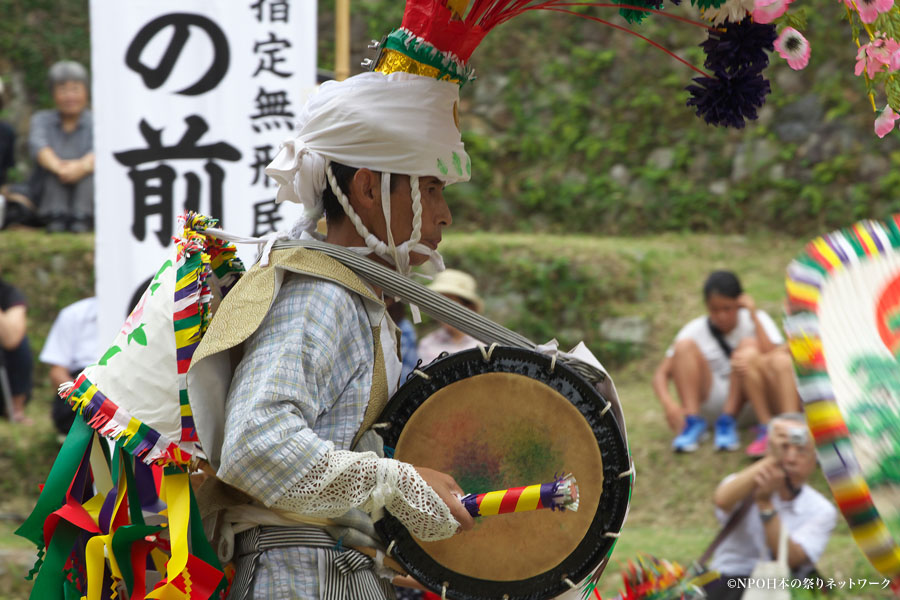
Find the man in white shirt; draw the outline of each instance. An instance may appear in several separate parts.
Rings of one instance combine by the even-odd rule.
[[[823,553],[837,520],[837,511],[827,499],[806,483],[816,467],[815,448],[803,415],[796,412],[774,417],[769,425],[768,450],[764,458],[741,471],[725,478],[715,491],[714,498],[717,518],[724,523],[749,500],[746,512],[715,551],[709,566],[722,576],[706,588],[710,599],[739,598],[743,591],[741,585],[729,584],[727,580],[749,576],[761,557],[776,556],[780,527],[787,528],[787,563],[794,577],[801,578],[808,576]]]
[[[54,390],[67,381],[73,381],[80,371],[97,360],[100,354],[97,325],[97,304],[95,296],[75,302],[61,310],[53,324],[40,355],[40,361],[50,366],[49,376]],[[66,435],[75,417],[75,412],[57,395],[52,405],[52,417],[55,425],[60,434]]]
[[[718,450],[736,450],[739,446],[735,420],[745,400],[749,402],[759,424],[754,441],[746,452],[753,457],[763,456],[766,446],[766,426],[772,415],[799,410],[800,404],[795,385],[792,361],[781,334],[770,316],[756,307],[753,298],[744,292],[736,275],[728,271],[714,271],[705,281],[703,292],[708,314],[692,320],[680,330],[654,375],[653,388],[663,407],[670,428],[678,435],[673,442],[675,452],[693,452],[707,435],[707,420],[715,419],[715,445]],[[668,389],[669,378],[674,381],[679,402],[674,399]]]

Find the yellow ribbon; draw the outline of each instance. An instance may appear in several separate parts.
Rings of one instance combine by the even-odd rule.
[[[126,496],[127,484],[123,476],[118,489],[114,507],[110,520],[110,533],[106,535],[98,535],[91,538],[86,545],[85,551],[86,571],[88,586],[87,595],[82,597],[82,600],[102,600],[103,596],[102,584],[105,561],[108,555],[111,574],[116,579],[121,579],[122,575],[111,547],[112,536],[115,532],[113,528],[123,501]],[[83,506],[90,512],[87,505],[95,505],[98,495]]]
[[[183,573],[190,589],[188,574],[185,570],[189,554],[188,538],[189,534],[188,529],[190,509],[190,499],[189,476],[187,472],[173,474],[164,474],[161,491],[167,506],[167,514],[169,522],[169,531],[171,550],[171,557],[168,562],[166,576],[166,584],[150,592],[145,598],[163,600],[184,600],[190,596],[175,587],[172,583]]]

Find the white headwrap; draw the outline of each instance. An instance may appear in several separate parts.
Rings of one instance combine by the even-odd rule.
[[[459,97],[457,84],[404,73],[383,74],[369,71],[340,82],[328,81],[309,100],[300,115],[297,135],[283,143],[279,153],[265,171],[280,185],[276,200],[298,202],[304,206],[304,214],[298,226],[300,230],[312,231],[323,212],[323,192],[329,184],[359,233],[366,240],[367,250],[393,263],[401,273],[408,273],[410,250],[440,259],[428,247],[418,243],[421,232],[421,203],[417,177],[434,176],[449,184],[470,179],[471,167],[455,120]],[[379,240],[364,227],[338,186],[329,181],[329,165],[332,161],[356,168],[366,168],[382,173],[382,190],[389,190],[390,173],[411,175],[414,220],[412,238],[397,245],[393,239]],[[389,194],[382,193],[386,220],[390,232]]]

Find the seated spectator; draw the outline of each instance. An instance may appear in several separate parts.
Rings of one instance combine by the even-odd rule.
[[[405,304],[401,302],[396,301],[388,306],[388,312],[391,318],[397,326],[401,333],[400,346],[400,352],[402,364],[400,380],[401,385],[405,382],[408,376],[416,366],[418,359],[416,331],[406,315]]]
[[[8,123],[0,121],[0,189],[6,184],[8,171],[15,166],[14,151],[16,135],[12,126]],[[1,79],[0,81],[0,111],[2,111],[4,104],[4,87]],[[0,225],[4,219],[0,217]]]
[[[475,279],[470,275],[462,271],[451,269],[446,269],[435,276],[434,280],[428,286],[429,288],[474,311],[480,313],[483,309],[483,301],[477,294],[477,285]],[[421,339],[418,346],[419,357],[425,365],[437,358],[442,352],[453,353],[478,346],[478,340],[466,334],[447,324],[442,324],[439,328]]]
[[[49,78],[55,109],[39,111],[32,116],[29,135],[29,150],[39,169],[34,180],[31,192],[49,232],[87,232],[93,229],[94,185],[93,181],[94,161],[92,127],[92,114],[88,107],[88,74],[83,66],[74,61],[61,61],[53,65],[49,71]]]
[[[705,281],[703,293],[709,315],[693,319],[680,330],[653,377],[653,388],[664,410],[669,426],[677,435],[672,445],[676,452],[693,452],[707,435],[707,419],[715,419],[715,446],[717,450],[736,450],[739,446],[736,419],[745,401],[749,401],[758,423],[755,439],[747,448],[747,454],[759,458],[765,451],[767,425],[773,414],[798,411],[800,403],[795,384],[792,361],[781,334],[770,316],[757,308],[752,297],[744,293],[736,275],[728,271],[715,271]],[[674,383],[679,401],[673,400],[668,388],[670,378]]]
[[[0,406],[3,410],[3,415],[15,422],[31,425],[31,421],[25,414],[25,405],[30,397],[32,386],[32,356],[29,341],[26,332],[26,299],[18,289],[0,279],[0,395],[2,399]]]
[[[815,447],[803,415],[797,412],[776,416],[770,421],[767,451],[764,458],[739,472],[726,477],[714,492],[717,519],[724,524],[737,511],[745,511],[715,551],[710,562],[710,569],[718,571],[722,576],[705,587],[709,597],[714,600],[740,598],[744,590],[729,579],[748,578],[759,560],[772,560],[777,550],[780,528],[785,527],[788,533],[787,548],[787,562],[794,578],[802,579],[814,572],[816,561],[822,556],[837,519],[837,511],[829,501],[806,483],[816,467]]]
[[[98,335],[98,324],[97,301],[94,296],[76,302],[62,309],[53,324],[40,355],[40,361],[50,366],[49,377],[54,390],[64,383],[71,381],[87,366],[97,361],[100,354]],[[69,405],[56,394],[53,402],[51,414],[56,430],[62,435],[67,434],[76,415]]]

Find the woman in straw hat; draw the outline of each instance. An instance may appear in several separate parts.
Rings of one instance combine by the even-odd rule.
[[[477,285],[475,279],[470,275],[462,271],[451,269],[446,269],[437,275],[428,287],[433,290],[476,312],[483,312],[483,302],[477,293]],[[445,323],[436,330],[421,339],[418,346],[418,354],[423,364],[427,364],[444,352],[454,353],[478,346],[478,340]]]

